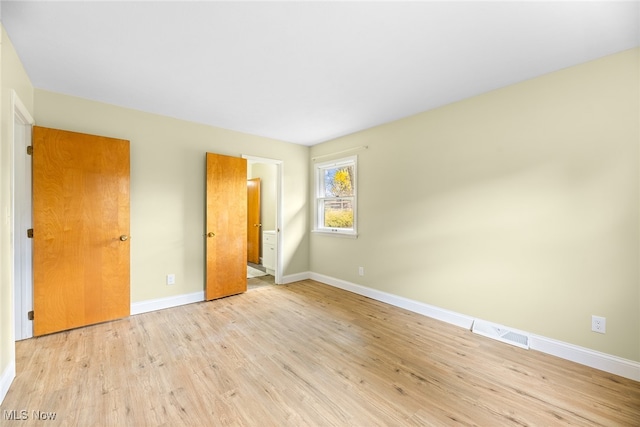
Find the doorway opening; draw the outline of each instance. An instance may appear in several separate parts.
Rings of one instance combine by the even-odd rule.
[[[248,241],[247,285],[249,290],[257,288],[281,283],[282,265],[281,266],[282,222],[282,161],[272,159],[250,156],[242,156],[247,160],[248,220],[247,226],[249,239],[253,239],[253,243]],[[252,194],[257,203],[251,201]],[[254,210],[253,214],[249,211]]]

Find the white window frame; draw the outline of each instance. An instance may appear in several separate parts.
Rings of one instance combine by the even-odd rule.
[[[357,156],[351,156],[314,164],[315,195],[314,193],[315,204],[314,225],[313,232],[330,235],[334,235],[353,238],[357,237],[357,201],[358,185]],[[354,175],[352,184],[353,186],[353,227],[348,229],[342,228],[332,228],[324,226],[323,202],[327,197],[322,196],[324,169],[353,165]]]

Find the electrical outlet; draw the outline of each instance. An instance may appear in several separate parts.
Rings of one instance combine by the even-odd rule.
[[[359,271],[359,276],[364,276],[364,267],[359,267],[358,273]]]
[[[592,331],[604,334],[605,332],[606,334],[606,318],[604,317],[592,315]]]
[[[175,274],[168,274],[166,277],[166,284],[169,285],[175,285]]]

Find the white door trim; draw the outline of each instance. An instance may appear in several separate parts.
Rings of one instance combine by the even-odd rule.
[[[11,182],[11,219],[12,275],[14,294],[15,341],[33,337],[33,321],[27,319],[27,313],[33,309],[33,288],[32,241],[27,238],[26,230],[32,226],[32,198],[31,175],[31,160],[26,151],[31,142],[32,129],[34,119],[18,96],[16,92],[11,90],[11,112],[12,140],[10,157],[12,161]]]
[[[283,177],[283,161],[281,160],[245,155],[241,157],[245,159],[250,163],[274,164],[277,168],[276,173],[277,178],[276,189],[276,231],[277,235],[276,242],[276,258],[275,281],[276,284],[282,284],[282,252],[283,236],[284,232],[282,224],[283,202],[283,193],[282,189]]]

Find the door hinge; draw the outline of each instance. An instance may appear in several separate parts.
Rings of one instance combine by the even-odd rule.
[[[28,314],[28,320],[34,320],[34,311],[29,311]]]
[[[33,153],[33,146],[27,146],[27,153],[28,155],[32,155]]]
[[[33,238],[33,229],[28,229],[27,232],[27,237],[29,238]]]

